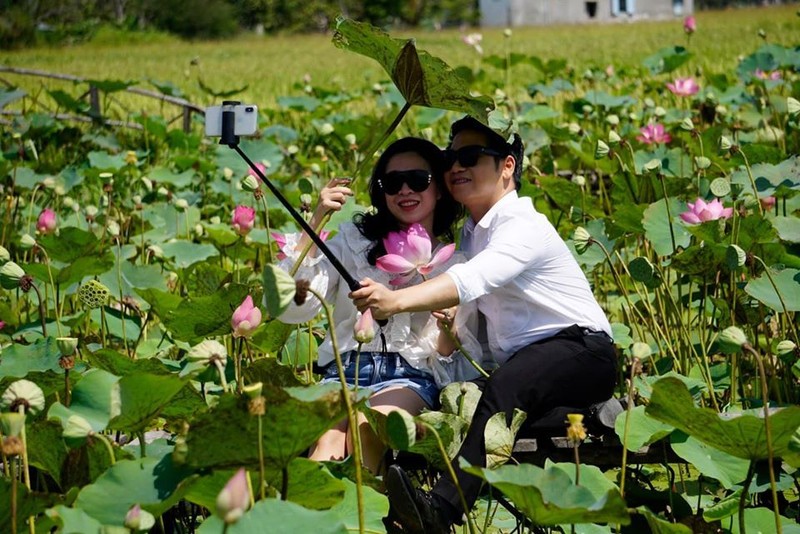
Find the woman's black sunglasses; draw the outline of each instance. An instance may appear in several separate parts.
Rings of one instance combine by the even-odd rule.
[[[421,169],[414,170],[396,171],[386,173],[382,178],[378,179],[378,185],[384,193],[391,195],[395,195],[400,192],[404,183],[408,185],[411,190],[418,193],[425,191],[429,187],[432,177],[431,172]]]
[[[474,167],[478,162],[479,158],[483,155],[487,155],[495,157],[500,157],[504,154],[490,148],[478,145],[471,145],[462,147],[457,150],[448,149],[444,150],[445,168],[450,169],[457,160],[459,165],[465,168]]]

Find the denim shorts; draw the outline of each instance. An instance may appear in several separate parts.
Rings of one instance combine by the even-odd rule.
[[[414,368],[410,365],[397,352],[360,352],[359,361],[358,388],[366,388],[376,393],[392,387],[404,387],[413,391],[423,399],[430,408],[438,408],[439,389],[431,374]],[[345,368],[344,372],[347,383],[353,385],[355,381],[355,369],[356,351],[350,351],[342,354],[342,362]],[[335,361],[323,368],[323,378],[322,382],[339,381],[337,366]]]

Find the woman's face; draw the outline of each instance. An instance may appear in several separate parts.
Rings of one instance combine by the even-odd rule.
[[[383,186],[393,192],[399,185],[399,189],[393,194],[384,191],[387,206],[391,214],[399,221],[401,226],[405,228],[415,223],[421,224],[427,231],[429,235],[433,236],[433,221],[436,204],[441,195],[437,188],[435,179],[431,176],[427,187],[420,191],[414,191],[421,188],[419,177],[424,173],[403,173],[407,171],[423,171],[430,176],[431,168],[427,161],[417,153],[407,152],[394,155],[388,162],[383,175],[380,179]]]

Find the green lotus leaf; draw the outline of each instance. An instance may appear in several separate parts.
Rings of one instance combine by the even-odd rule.
[[[70,407],[66,407],[58,401],[52,404],[48,412],[48,419],[58,419],[66,430],[70,417],[75,416],[83,418],[89,425],[93,432],[101,432],[107,428],[109,421],[121,413],[120,387],[119,382],[120,378],[100,369],[91,369],[85,373],[72,391]]]
[[[291,502],[272,499],[267,499],[258,502],[237,521],[226,528],[222,520],[215,515],[205,519],[198,530],[198,534],[216,534],[224,531],[228,534],[293,534],[302,532],[320,534],[347,534],[348,530],[339,518],[335,512],[310,510]]]
[[[231,315],[249,293],[249,288],[243,285],[232,284],[220,289],[211,296],[194,297],[190,296],[181,299],[176,309],[161,316],[162,321],[177,339],[193,343],[210,336],[223,335],[231,332]],[[155,290],[151,290],[149,294],[153,294]]]
[[[0,508],[0,532],[15,532],[22,533],[29,532],[28,517],[36,516],[57,503],[63,502],[63,498],[55,493],[47,493],[31,492],[21,483],[16,483],[16,500],[17,504],[16,515],[16,528],[12,528],[12,509],[10,505],[12,501],[12,481],[7,477],[0,477],[0,500],[3,504]]]
[[[279,468],[286,467],[292,459],[300,455],[326,431],[344,418],[346,413],[340,383],[329,383],[311,387],[285,388],[264,384],[262,393],[265,398],[266,412],[262,417],[263,452],[266,464]],[[258,466],[258,417],[249,414],[246,399],[227,395],[221,398],[217,406],[194,419],[186,439],[188,448],[187,463],[195,467],[229,468],[245,465]],[[362,389],[357,400],[364,401],[368,397]],[[221,445],[210,447],[208,443],[216,443]]]
[[[749,295],[776,311],[800,311],[800,270],[788,268],[777,272],[771,271],[770,276],[764,274],[746,284],[745,290]]]
[[[60,356],[55,337],[38,338],[32,345],[14,344],[2,350],[2,358],[0,358],[0,380],[7,378],[23,378],[33,372],[51,372],[63,374],[63,370],[59,368],[58,361]]]
[[[294,298],[296,291],[296,282],[285,270],[272,264],[265,266],[263,273],[263,280],[264,298],[269,314],[273,317],[277,317],[286,310],[291,302]],[[307,298],[317,298],[309,294]]]
[[[133,434],[143,431],[152,420],[160,415],[163,410],[184,386],[186,382],[174,375],[155,375],[143,373],[134,373],[121,378],[119,382],[121,405],[121,413],[109,422],[109,428],[118,429]]]
[[[58,532],[65,534],[98,534],[103,532],[103,525],[98,521],[80,509],[72,508],[62,505],[58,505],[46,511],[47,516],[51,518],[59,527]]]
[[[374,59],[385,69],[407,102],[412,105],[419,105],[461,112],[471,115],[484,123],[488,123],[487,113],[495,107],[490,97],[473,97],[463,79],[459,76],[442,60],[416,48],[414,40],[396,39],[369,24],[357,22],[340,16],[336,23],[336,28],[333,40],[335,46],[349,50]]]
[[[741,499],[742,488],[740,488],[735,491],[718,502],[711,506],[703,510],[703,519],[708,522],[720,521],[737,513],[740,499]]]
[[[795,244],[800,243],[800,221],[797,217],[779,216],[772,219],[772,224],[781,240],[786,242]]]
[[[117,462],[103,473],[95,482],[86,486],[80,490],[74,505],[85,512],[90,516],[104,524],[123,526],[127,511],[137,503],[144,509],[157,517],[179,501],[183,496],[185,489],[180,484],[191,475],[192,471],[183,466],[174,465],[171,454],[159,459],[147,457],[135,460],[122,460]]]
[[[643,224],[646,238],[650,241],[656,253],[660,256],[668,256],[674,252],[670,226],[675,239],[675,247],[687,248],[690,243],[691,236],[682,223],[678,222],[680,213],[685,210],[685,205],[677,199],[669,198],[669,218],[664,198],[651,204],[644,212]]]
[[[763,417],[747,414],[730,416],[725,414],[719,414],[709,409],[696,407],[689,391],[681,381],[673,377],[666,377],[659,380],[654,384],[650,402],[645,411],[647,415],[673,426],[695,438],[719,450],[736,457],[751,460],[760,460],[768,458],[764,421]],[[800,425],[800,406],[789,406],[778,410],[769,416],[772,439],[772,445],[775,457],[781,457],[793,466],[800,466],[800,456],[789,450],[789,442],[794,432]],[[760,409],[755,413],[761,413]]]
[[[615,421],[615,431],[621,442],[631,451],[637,451],[643,447],[651,444],[669,435],[675,429],[672,427],[645,415],[645,406],[635,406],[630,413],[630,421],[628,427],[627,441],[625,438],[624,429],[627,416],[627,412],[621,412],[617,417]]]
[[[749,464],[747,460],[730,455],[681,432],[677,431],[671,435],[670,443],[673,450],[677,455],[691,464],[705,476],[716,479],[727,489],[731,489],[737,484],[742,482],[746,477]]]
[[[219,251],[212,245],[207,243],[196,243],[184,240],[178,240],[160,245],[163,251],[164,256],[168,258],[172,258],[176,266],[180,268],[186,268],[194,264],[219,255]]]
[[[588,488],[576,485],[567,472],[556,466],[545,469],[530,464],[512,465],[504,465],[494,470],[471,466],[462,459],[460,465],[465,471],[481,478],[504,493],[534,524],[542,526],[565,524],[611,522],[626,525],[630,523],[630,518],[626,504],[617,489],[609,489],[604,494],[596,495]]]
[[[345,495],[345,485],[343,481],[332,476],[322,463],[302,457],[292,459],[287,469],[288,485],[286,495],[281,496],[287,500],[313,510],[326,510],[341,502]],[[282,488],[283,470],[272,469],[267,472],[267,482],[280,492]]]
[[[497,413],[490,417],[484,429],[484,438],[486,453],[486,463],[488,468],[492,469],[507,462],[511,458],[517,433],[521,427],[527,416],[525,412],[515,408],[510,424],[506,424],[506,417],[505,413]]]
[[[654,75],[671,72],[678,68],[689,60],[693,55],[681,46],[669,46],[662,49],[644,59],[643,64],[649,71],[651,75]]]
[[[644,506],[636,508],[637,513],[644,516],[652,534],[691,534],[692,530],[685,525],[669,522],[659,517]]]
[[[460,416],[467,420],[471,420],[481,395],[481,391],[475,383],[471,382],[454,382],[444,387],[440,393],[441,412]]]

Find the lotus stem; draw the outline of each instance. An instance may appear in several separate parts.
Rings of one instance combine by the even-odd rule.
[[[265,472],[265,464],[263,444],[263,417],[259,412],[258,419],[258,443],[259,465],[259,479],[260,499],[263,500],[266,498],[265,491],[265,481],[266,477]]]
[[[264,222],[266,230],[267,236],[267,240],[268,245],[267,247],[268,261],[271,265],[274,261],[273,254],[271,245],[269,244],[270,234],[270,228],[269,209],[267,201],[264,193],[259,189],[259,195],[264,211]]]
[[[294,277],[302,264],[303,261],[310,250],[314,243],[310,238],[301,251],[297,259],[289,271],[289,274]],[[315,233],[319,234],[329,220],[333,211],[329,209],[315,229]]]
[[[92,435],[98,438],[105,446],[109,455],[110,462],[112,466],[115,465],[115,455],[111,443],[106,436],[99,432],[97,433],[93,433]]]
[[[748,342],[741,347],[753,355],[758,365],[761,383],[761,388],[764,416],[765,434],[768,457],[768,467],[770,478],[770,485],[772,496],[774,516],[775,516],[776,532],[782,534],[782,529],[778,501],[776,481],[774,469],[774,455],[771,431],[771,425],[769,419],[769,403],[768,384],[763,360],[758,352]]]
[[[471,356],[468,351],[464,348],[462,344],[456,335],[452,331],[448,325],[443,325],[443,329],[453,342],[459,351],[468,361],[482,376],[487,378],[490,376],[488,372],[483,369]]]
[[[627,462],[627,454],[628,450],[627,445],[627,441],[629,432],[631,415],[633,407],[633,383],[637,367],[639,363],[639,358],[633,358],[631,362],[630,379],[628,390],[625,424],[624,423],[623,442],[622,440],[623,449],[621,469],[620,494],[624,499],[626,470]]]
[[[464,514],[467,518],[467,522],[470,534],[475,534],[475,527],[469,512],[465,497],[460,486],[451,462],[439,434],[433,426],[426,422],[422,422],[422,424],[426,429],[432,433],[436,440],[439,450],[447,469],[448,473],[451,478],[458,493],[461,504],[464,510]]]
[[[353,451],[356,482],[356,490],[359,526],[359,534],[365,534],[365,522],[363,492],[361,447],[360,436],[358,429],[358,418],[352,403],[345,376],[341,356],[339,351],[335,327],[330,306],[319,293],[310,287],[309,292],[319,300],[325,313],[329,328],[337,369],[347,413],[349,430],[353,443]]]
[[[753,190],[753,195],[756,201],[756,205],[759,213],[763,218],[763,208],[758,200],[758,192],[747,156],[740,148],[736,151],[741,155],[744,160],[746,169],[751,186]]]

